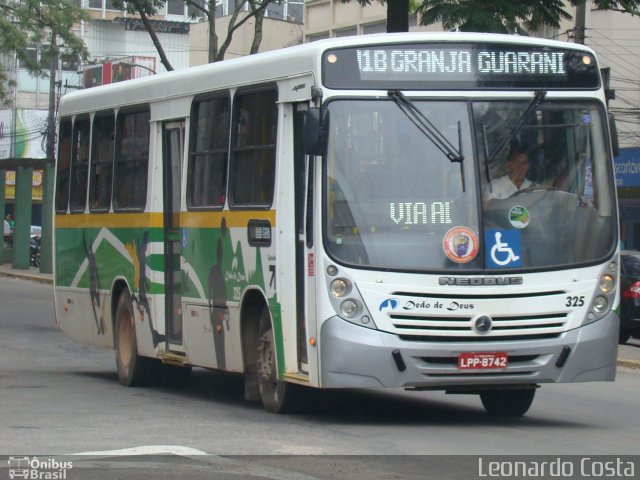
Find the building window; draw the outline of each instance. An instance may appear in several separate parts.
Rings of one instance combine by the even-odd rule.
[[[372,24],[364,25],[363,27],[363,34],[367,34],[386,33],[386,22],[381,22]]]
[[[208,9],[206,0],[202,0],[196,1],[197,0],[192,0],[192,2],[187,5],[188,17],[195,18],[204,17],[204,13],[203,13],[202,9]],[[221,8],[221,6],[216,6],[216,17],[221,16],[222,14],[221,9],[219,13],[217,8]],[[200,9],[193,5],[197,3]]]
[[[183,0],[169,0],[166,2],[167,8],[167,15],[175,15],[184,16],[184,12],[185,4]]]
[[[321,33],[309,35],[307,36],[307,40],[308,42],[312,42],[324,39],[330,38],[329,33],[330,32],[323,32]]]
[[[260,91],[249,91],[237,94],[234,103],[234,119],[233,144],[230,179],[230,202],[232,206],[240,207],[249,206],[269,207],[273,199],[275,171],[277,120],[277,90],[273,88]]]
[[[230,117],[230,99],[228,93],[224,93],[195,100],[192,109],[192,117],[187,189],[187,201],[190,208],[224,207],[226,193],[226,179],[229,139]]]
[[[335,37],[341,37],[352,36],[357,35],[357,27],[347,28],[349,29],[336,30],[334,33]]]
[[[143,210],[146,203],[148,175],[149,147],[150,121],[150,114],[148,109],[135,111],[119,112],[116,123],[115,169],[114,178],[114,210]]]
[[[304,2],[303,0],[299,1],[295,0],[289,0],[287,3],[286,19],[291,22],[296,23],[303,23]]]
[[[110,206],[111,198],[114,145],[114,130],[115,122],[113,112],[104,112],[96,115],[93,121],[90,184],[90,211],[108,211]]]
[[[286,20],[285,11],[285,3],[275,3],[271,2],[267,7],[267,11],[265,16],[269,18],[281,20]]]

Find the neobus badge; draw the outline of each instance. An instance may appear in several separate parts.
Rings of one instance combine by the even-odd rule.
[[[523,277],[439,277],[439,285],[473,286],[508,285],[523,285]]]

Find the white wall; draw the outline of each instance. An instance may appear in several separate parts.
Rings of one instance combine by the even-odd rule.
[[[147,31],[143,30],[137,31],[125,30],[124,23],[95,20],[89,23],[86,39],[87,48],[93,58],[101,60],[108,56],[111,59],[130,56],[144,56],[156,58],[156,69],[158,73],[166,71]],[[189,34],[176,34],[158,33],[159,39],[174,69],[181,69],[189,66]]]

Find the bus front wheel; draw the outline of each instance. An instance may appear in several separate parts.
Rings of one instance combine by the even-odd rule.
[[[536,388],[524,388],[522,389],[504,389],[488,390],[480,392],[480,398],[485,409],[488,414],[494,416],[510,416],[508,417],[523,416],[529,409],[534,399]]]
[[[142,385],[147,380],[148,368],[151,360],[138,355],[137,342],[134,319],[133,306],[130,295],[128,291],[125,291],[120,295],[116,309],[115,328],[115,339],[116,361],[118,377],[121,384],[127,386],[135,386]]]
[[[295,385],[278,379],[278,370],[277,366],[275,342],[269,314],[268,308],[264,306],[260,321],[260,336],[258,340],[257,363],[257,370],[259,393],[265,410],[272,413],[287,413],[293,410],[295,402]]]

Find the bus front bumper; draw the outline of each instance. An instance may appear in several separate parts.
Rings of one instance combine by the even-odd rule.
[[[320,333],[321,386],[328,388],[370,388],[387,387],[452,389],[456,387],[493,386],[517,384],[561,383],[592,381],[611,381],[615,379],[618,340],[619,318],[613,311],[603,319],[579,328],[565,332],[556,338],[531,340],[460,342],[422,342],[401,340],[397,335],[357,326],[334,316],[323,323]],[[490,370],[458,370],[458,356],[464,352],[507,352],[509,360],[506,368]],[[565,358],[562,363],[561,353]]]

